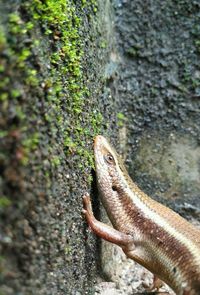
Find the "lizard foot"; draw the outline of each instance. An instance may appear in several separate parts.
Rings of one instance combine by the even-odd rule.
[[[149,285],[143,284],[144,288],[148,291],[152,291],[155,290],[159,291],[159,290],[164,284],[165,283],[161,280],[155,275],[154,275],[152,284]]]

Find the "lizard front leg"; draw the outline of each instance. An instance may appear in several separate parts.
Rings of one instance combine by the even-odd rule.
[[[89,194],[85,194],[83,197],[83,203],[84,207],[83,212],[90,227],[95,234],[104,239],[121,247],[124,251],[127,256],[129,256],[127,252],[131,251],[131,255],[130,257],[136,261],[138,261],[138,256],[133,254],[135,249],[134,242],[134,237],[132,236],[119,231],[110,226],[99,221],[95,218],[92,209],[91,202]],[[154,275],[153,283],[149,288],[145,285],[145,289],[149,291],[156,289],[158,290],[161,286],[161,280],[155,276]],[[163,293],[163,295],[166,294],[170,294],[168,293]]]
[[[93,213],[89,194],[85,194],[83,197],[83,201],[84,207],[83,212],[90,227],[96,235],[112,243],[116,244],[121,247],[131,245],[132,250],[134,247],[134,240],[132,236],[119,231],[99,221],[94,217]]]

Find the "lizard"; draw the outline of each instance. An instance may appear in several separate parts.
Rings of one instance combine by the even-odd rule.
[[[132,259],[143,266],[155,275],[154,280],[151,290],[155,288],[159,289],[161,280],[173,289],[177,295],[200,295],[200,230],[178,214],[169,208],[154,200],[146,194],[133,182],[128,173],[121,158],[105,137],[99,135],[95,137],[94,144],[95,167],[97,178],[97,185],[103,205],[113,226],[107,225],[99,221],[94,217],[89,194],[85,194],[83,198],[84,207],[83,212],[92,231],[100,237],[121,247],[127,257]]]

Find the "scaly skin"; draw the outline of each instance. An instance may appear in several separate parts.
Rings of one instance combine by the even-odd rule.
[[[200,295],[200,231],[172,210],[155,201],[142,192],[130,178],[120,158],[108,142],[103,136],[96,136],[94,144],[95,162],[98,188],[105,208],[114,228],[97,221],[93,215],[89,195],[84,195],[84,212],[89,225],[97,235],[107,240],[120,246],[128,257],[134,260],[149,270],[167,284],[179,295]]]

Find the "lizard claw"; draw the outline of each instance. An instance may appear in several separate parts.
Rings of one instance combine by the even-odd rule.
[[[91,205],[90,196],[87,192],[83,197],[83,204],[86,211],[90,211],[91,209]]]
[[[92,215],[93,217],[92,207],[91,203],[90,196],[87,192],[83,197],[83,204],[84,208],[83,208],[82,212],[85,216],[87,220],[88,221],[91,217]]]

